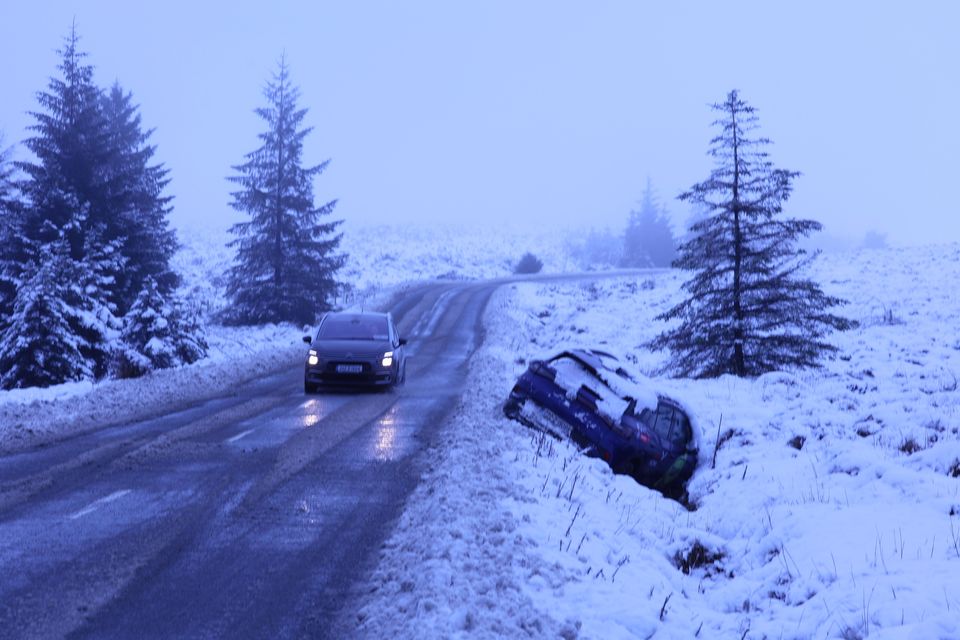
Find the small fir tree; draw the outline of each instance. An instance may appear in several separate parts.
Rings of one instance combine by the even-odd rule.
[[[172,326],[173,343],[179,364],[191,364],[206,357],[209,349],[201,316],[202,315],[198,305],[177,297],[170,306],[171,312],[169,319]]]
[[[648,177],[639,211],[631,211],[628,220],[628,224],[624,234],[624,247],[621,265],[627,267],[669,267],[676,256],[676,241],[670,223],[668,215],[657,199],[651,183]]]
[[[242,188],[233,193],[232,207],[251,218],[231,227],[234,237],[229,246],[237,248],[236,260],[228,275],[228,292],[233,301],[224,320],[238,324],[251,324],[286,321],[301,324],[313,322],[317,313],[330,308],[339,287],[335,276],[344,263],[346,256],[337,253],[342,234],[336,232],[342,221],[327,221],[336,203],[335,199],[319,207],[314,207],[313,180],[323,172],[329,161],[308,168],[302,165],[303,140],[312,129],[301,126],[307,110],[298,107],[299,90],[292,85],[285,60],[281,59],[278,70],[264,90],[268,105],[255,111],[268,125],[260,136],[261,146],[248,155],[246,163],[233,167],[240,174],[229,179]]]
[[[79,283],[82,277],[82,269],[70,256],[69,242],[62,236],[41,248],[46,260],[42,262],[30,262],[23,268],[21,285],[8,323],[0,336],[0,384],[5,389],[37,386],[41,387],[93,377],[96,363],[90,356],[91,346],[85,334],[77,331],[77,327],[97,322],[88,318],[91,305]]]
[[[121,337],[121,344],[117,356],[117,376],[123,378],[140,376],[155,369],[168,368],[179,362],[173,335],[171,324],[167,319],[171,312],[156,283],[151,276],[147,276],[142,289],[136,300],[124,318],[124,325]]]
[[[690,297],[658,317],[662,320],[676,320],[680,323],[651,342],[653,349],[671,349],[673,370],[682,376],[709,377],[730,373],[740,376],[754,376],[780,368],[817,366],[821,357],[836,350],[823,339],[829,330],[846,330],[855,323],[827,312],[844,301],[825,295],[817,284],[800,274],[813,257],[797,246],[797,241],[822,227],[817,221],[783,218],[782,208],[799,173],[773,167],[766,150],[771,141],[750,135],[759,126],[755,111],[732,90],[723,103],[712,106],[720,115],[714,123],[721,131],[711,142],[709,154],[717,162],[711,176],[679,197],[707,211],[707,217],[692,226],[693,237],[681,246],[676,266],[695,273],[683,286]]]

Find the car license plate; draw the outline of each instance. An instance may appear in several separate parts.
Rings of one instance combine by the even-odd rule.
[[[363,366],[358,364],[338,364],[336,368],[337,373],[352,374],[360,374],[363,370]]]

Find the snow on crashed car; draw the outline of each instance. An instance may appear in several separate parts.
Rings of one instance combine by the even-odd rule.
[[[687,413],[677,401],[656,392],[647,380],[640,381],[622,368],[614,356],[598,350],[568,350],[544,361],[534,360],[519,378],[503,408],[507,417],[560,438],[567,438],[606,461],[615,472],[632,476],[639,482],[672,497],[681,494],[696,465],[699,436]]]

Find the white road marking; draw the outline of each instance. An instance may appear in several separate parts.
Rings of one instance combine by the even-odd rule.
[[[228,443],[232,443],[240,439],[253,432],[255,429],[249,429],[238,434],[232,437],[227,440]]]
[[[95,501],[79,511],[69,516],[72,521],[89,514],[94,511],[102,505],[112,502],[122,497],[131,492],[128,488],[123,490],[119,490],[109,495]]]

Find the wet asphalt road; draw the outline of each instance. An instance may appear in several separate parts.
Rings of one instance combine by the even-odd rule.
[[[336,638],[353,636],[354,601],[410,491],[416,486],[430,442],[463,391],[467,359],[481,342],[481,316],[496,283],[424,286],[399,297],[391,307],[403,337],[409,337],[408,384],[394,392],[303,395],[301,366],[242,386],[224,395],[151,420],[100,429],[47,446],[0,457],[0,638]]]

